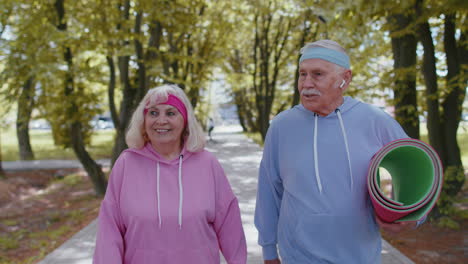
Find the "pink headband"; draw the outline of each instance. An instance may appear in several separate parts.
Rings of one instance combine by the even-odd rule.
[[[184,124],[187,124],[187,110],[183,102],[177,97],[171,94],[169,94],[166,102],[161,103],[159,104],[164,104],[173,106],[180,112],[184,119]],[[146,107],[144,110],[144,114],[145,116],[148,110]]]

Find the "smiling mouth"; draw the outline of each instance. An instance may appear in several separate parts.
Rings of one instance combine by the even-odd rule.
[[[166,133],[170,131],[170,129],[156,129],[154,130],[158,133]]]

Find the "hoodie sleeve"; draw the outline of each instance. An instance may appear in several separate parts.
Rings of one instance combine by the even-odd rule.
[[[119,200],[122,183],[124,167],[124,160],[120,157],[115,164],[109,177],[109,181],[104,199],[101,204],[98,220],[98,228],[96,244],[93,260],[93,264],[119,263],[123,263],[124,253],[124,246],[123,237],[125,230],[120,211]]]
[[[247,254],[246,241],[242,225],[238,201],[233,192],[226,176],[220,164],[216,161],[214,165],[216,186],[215,195],[216,202],[215,200],[216,211],[214,223],[214,227],[218,240],[220,249],[224,256],[228,264],[245,264],[247,260]]]
[[[268,131],[265,142],[263,155],[259,170],[258,186],[255,213],[255,225],[259,233],[258,243],[263,247],[263,257],[265,260],[269,260],[278,258],[277,247],[277,228],[280,208],[283,192],[283,187],[278,168],[278,160],[277,156],[278,152],[278,143],[275,134],[274,122],[273,122]]]
[[[383,113],[383,117],[378,119],[377,120],[376,126],[377,134],[383,146],[390,142],[399,139],[405,138],[409,138],[409,137],[405,132],[401,126],[394,118],[389,115],[385,113]]]

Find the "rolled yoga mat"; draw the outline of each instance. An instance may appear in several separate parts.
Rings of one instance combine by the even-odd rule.
[[[428,144],[416,139],[407,138],[393,141],[381,148],[372,158],[369,166],[367,182],[369,194],[375,211],[379,218],[386,222],[413,221],[418,221],[428,214],[434,206],[440,194],[443,182],[443,170],[441,161],[436,152]],[[391,175],[392,181],[392,193],[391,198],[384,194],[380,181],[380,177],[379,168],[384,168]]]

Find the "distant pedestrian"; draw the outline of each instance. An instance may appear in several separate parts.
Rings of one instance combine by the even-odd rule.
[[[98,220],[99,226],[93,263],[97,264],[132,263],[136,264],[155,263],[174,264],[185,263],[220,264],[220,250],[229,264],[245,264],[247,256],[246,243],[240,215],[238,201],[231,188],[223,169],[214,155],[205,150],[205,136],[194,115],[192,107],[184,91],[174,85],[165,85],[149,90],[134,112],[126,139],[129,148],[121,153],[112,170],[106,194],[101,206]]]
[[[210,142],[212,139],[212,138],[211,134],[214,128],[214,120],[210,117],[208,121],[208,135]]]

